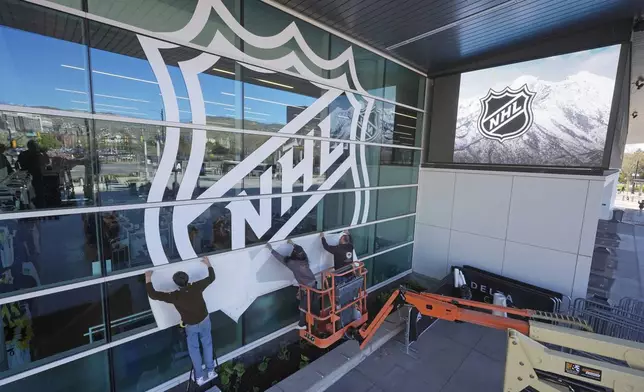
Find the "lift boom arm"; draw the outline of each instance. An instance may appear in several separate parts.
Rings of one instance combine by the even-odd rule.
[[[362,350],[394,308],[402,302],[414,306],[422,315],[450,321],[461,321],[498,329],[514,329],[524,334],[529,335],[529,323],[526,321],[504,317],[463,308],[460,306],[465,306],[476,309],[504,312],[530,318],[536,312],[528,310],[510,308],[473,301],[465,300],[428,293],[418,293],[400,288],[395,291],[379,312],[368,326],[364,326],[358,331],[362,341],[360,346]]]
[[[584,321],[573,317],[532,310],[510,308],[427,293],[418,293],[402,287],[394,292],[370,324],[357,331],[361,350],[365,347],[394,308],[402,303],[414,306],[422,315],[450,321],[460,321],[508,331],[508,348],[504,386],[506,391],[521,391],[528,387],[541,392],[556,392],[573,390],[582,387],[589,391],[604,391],[608,389],[616,391],[644,392],[644,344],[594,334]],[[628,366],[622,366],[547,348],[541,342],[569,348],[618,360]],[[509,318],[488,313],[490,310],[516,315],[522,319]],[[572,329],[554,324],[567,324],[587,331]],[[548,324],[536,320],[555,322]]]

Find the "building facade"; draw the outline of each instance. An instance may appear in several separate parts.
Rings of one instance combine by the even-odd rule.
[[[231,291],[220,293],[217,310],[210,314],[218,357],[231,359],[292,329],[298,317],[294,286],[267,274],[265,264],[249,257],[265,244],[349,229],[358,256],[368,267],[370,288],[410,272],[411,268],[426,83],[425,75],[258,0],[79,0],[35,1],[0,0],[0,137],[10,164],[0,169],[0,260],[0,302],[2,317],[0,357],[0,390],[127,391],[161,390],[187,378],[191,363],[178,326],[157,325],[145,293],[144,271],[180,267],[205,254],[226,264],[217,284],[231,284]]]

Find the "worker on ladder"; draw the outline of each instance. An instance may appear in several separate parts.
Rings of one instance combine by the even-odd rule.
[[[209,315],[202,293],[215,279],[215,272],[209,261],[208,257],[203,257],[201,261],[208,269],[208,277],[190,284],[188,274],[180,270],[173,275],[173,280],[179,289],[172,292],[160,292],[155,290],[151,282],[153,271],[146,271],[146,288],[148,295],[151,299],[173,304],[181,316],[182,324],[185,324],[185,329],[189,354],[193,365],[196,381],[199,386],[216,377],[215,366],[213,355],[212,335]],[[200,351],[200,341],[203,348],[203,357]],[[202,364],[205,364],[206,372],[202,369]]]

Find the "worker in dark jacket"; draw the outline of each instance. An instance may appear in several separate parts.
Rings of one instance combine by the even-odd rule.
[[[182,271],[176,272],[173,276],[173,281],[180,289],[170,292],[160,292],[155,290],[151,282],[152,271],[146,271],[146,288],[148,295],[151,299],[173,304],[179,313],[186,330],[188,349],[194,368],[197,384],[201,386],[207,381],[201,364],[205,362],[208,380],[216,377],[213,354],[211,327],[209,315],[203,296],[203,292],[215,279],[215,273],[207,257],[203,257],[201,262],[207,266],[209,274],[207,278],[191,283],[190,284],[188,274]],[[200,350],[200,340],[203,347],[203,358]]]
[[[291,270],[300,287],[307,287],[316,288],[317,284],[315,276],[310,268],[307,254],[302,247],[288,240],[289,244],[293,245],[293,250],[289,256],[284,256],[280,254],[272,248],[271,244],[266,244],[273,256]],[[311,291],[310,298],[312,313],[318,315],[319,313],[319,296],[315,293]],[[298,291],[298,296],[300,300],[299,308],[308,310],[307,290]],[[306,314],[300,311],[300,320],[297,329],[306,329]]]
[[[333,255],[334,259],[334,267],[336,271],[352,263],[353,261],[354,248],[350,240],[349,232],[344,231],[339,240],[339,244],[334,246],[328,244],[324,235],[324,233],[320,233],[322,244],[325,250]]]

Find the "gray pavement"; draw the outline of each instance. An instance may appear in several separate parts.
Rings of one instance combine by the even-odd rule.
[[[623,221],[619,222],[599,220],[589,282],[588,294],[607,298],[613,303],[617,303],[621,298],[628,297],[639,299],[644,299],[644,212],[632,209],[625,209]]]
[[[398,336],[373,353],[359,365],[340,379],[326,391],[333,392],[405,392],[409,391],[438,392],[461,392],[471,390],[491,392],[502,391],[503,387],[506,346],[506,332],[464,323],[437,321],[421,337],[412,347],[416,352],[406,354],[401,343],[403,336]]]

